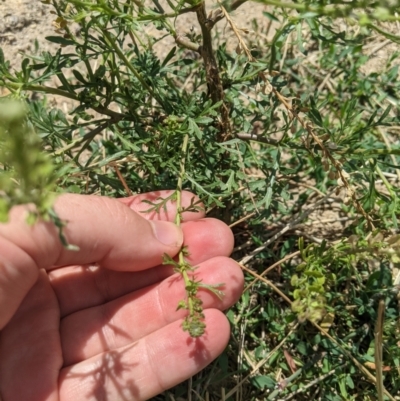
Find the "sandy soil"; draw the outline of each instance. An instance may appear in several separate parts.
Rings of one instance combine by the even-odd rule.
[[[11,63],[11,67],[18,67],[22,60],[24,52],[28,54],[33,52],[35,48],[35,40],[37,40],[40,51],[47,51],[57,49],[59,46],[46,41],[45,37],[55,35],[52,23],[55,19],[55,15],[51,13],[52,7],[44,4],[37,0],[4,0],[0,2],[0,45],[6,57]],[[233,13],[233,17],[238,25],[241,27],[251,28],[251,21],[256,17],[261,24],[267,22],[267,18],[263,17],[262,12],[266,7],[256,3],[246,3]],[[184,35],[190,31],[192,27],[195,34],[200,32],[198,25],[193,13],[187,13],[176,19],[175,24],[178,32]],[[166,49],[170,50],[173,38],[168,38],[169,40],[164,40],[155,47],[156,51],[162,52]],[[217,26],[219,31],[223,31],[226,37],[226,24],[222,20]],[[214,0],[207,3],[209,11],[217,4]],[[148,32],[156,36],[160,36],[160,32],[156,30]],[[164,6],[165,1],[159,1]],[[228,40],[230,35],[228,31]]]
[[[50,50],[52,47],[50,43],[45,40],[45,37],[55,34],[51,22],[55,18],[50,12],[50,7],[43,4],[39,1],[25,0],[10,0],[12,1],[0,2],[0,43],[6,58],[10,61],[12,66],[15,67],[19,65],[23,57],[21,53],[29,53],[34,51],[34,45],[36,39],[40,45],[40,50]]]

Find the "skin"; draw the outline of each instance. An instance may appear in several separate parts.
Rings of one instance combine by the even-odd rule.
[[[230,328],[223,311],[236,302],[243,288],[243,275],[238,265],[228,257],[233,249],[233,236],[228,227],[220,221],[204,217],[204,213],[185,212],[181,230],[172,224],[176,212],[175,205],[170,203],[161,213],[140,213],[150,207],[143,200],[169,196],[169,190],[119,200],[85,195],[62,195],[57,199],[55,208],[59,216],[68,222],[65,231],[69,243],[79,246],[79,251],[71,251],[61,247],[55,227],[51,223],[40,222],[31,227],[26,224],[26,205],[12,209],[9,222],[0,226],[0,401],[17,401],[146,400],[194,375],[216,358],[228,344]],[[201,338],[193,339],[180,328],[185,312],[176,310],[177,302],[185,297],[182,279],[168,266],[161,265],[163,253],[176,256],[183,242],[191,252],[188,259],[197,268],[196,277],[206,283],[222,283],[225,296],[221,299],[207,291],[199,290],[205,311],[206,332]],[[193,195],[185,191],[182,204],[188,206]]]

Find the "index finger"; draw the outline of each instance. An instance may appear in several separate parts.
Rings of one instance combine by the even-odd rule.
[[[177,207],[176,206],[176,199],[174,198],[175,190],[162,190],[137,195],[125,198],[121,198],[118,200],[142,215],[145,218],[151,220],[161,220],[173,222],[175,220]],[[197,220],[205,217],[206,213],[205,212],[204,205],[198,197],[189,191],[182,191],[181,195],[183,211],[183,220],[188,221]],[[155,207],[155,205],[159,205],[158,212]]]
[[[37,280],[39,269],[48,269],[56,266],[97,263],[104,267],[122,270],[142,270],[160,264],[164,253],[174,256],[179,250],[183,241],[182,231],[174,225],[165,221],[150,221],[134,211],[132,205],[139,208],[146,204],[132,198],[127,201],[120,201],[106,197],[66,194],[58,197],[55,203],[55,209],[59,217],[67,222],[64,233],[70,243],[79,247],[79,251],[72,251],[64,248],[59,241],[57,227],[51,222],[40,221],[31,227],[26,223],[27,206],[19,206],[11,209],[9,223],[0,224],[0,305],[8,305],[0,310],[0,330],[13,314],[25,295]],[[168,215],[160,218],[168,218],[172,216]]]

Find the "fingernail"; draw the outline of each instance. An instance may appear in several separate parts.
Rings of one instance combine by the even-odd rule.
[[[157,239],[163,244],[169,246],[178,247],[182,245],[183,241],[183,234],[181,229],[177,227],[174,223],[162,221],[149,221],[152,225],[154,233]]]

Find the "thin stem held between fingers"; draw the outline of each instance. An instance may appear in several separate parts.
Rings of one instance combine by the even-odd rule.
[[[204,332],[205,328],[204,317],[202,309],[202,301],[197,296],[198,286],[193,275],[190,278],[189,273],[195,269],[184,259],[187,254],[186,246],[183,246],[178,255],[178,269],[183,278],[188,300],[179,302],[178,309],[183,308],[188,310],[188,314],[183,323],[183,330],[188,331],[191,337],[200,337]],[[182,214],[183,210],[182,205],[182,188],[183,178],[185,174],[185,165],[188,147],[189,136],[187,133],[184,137],[182,148],[182,154],[180,162],[180,169],[177,186],[176,197],[176,202],[177,212],[175,220],[175,224],[180,227],[182,222]]]

